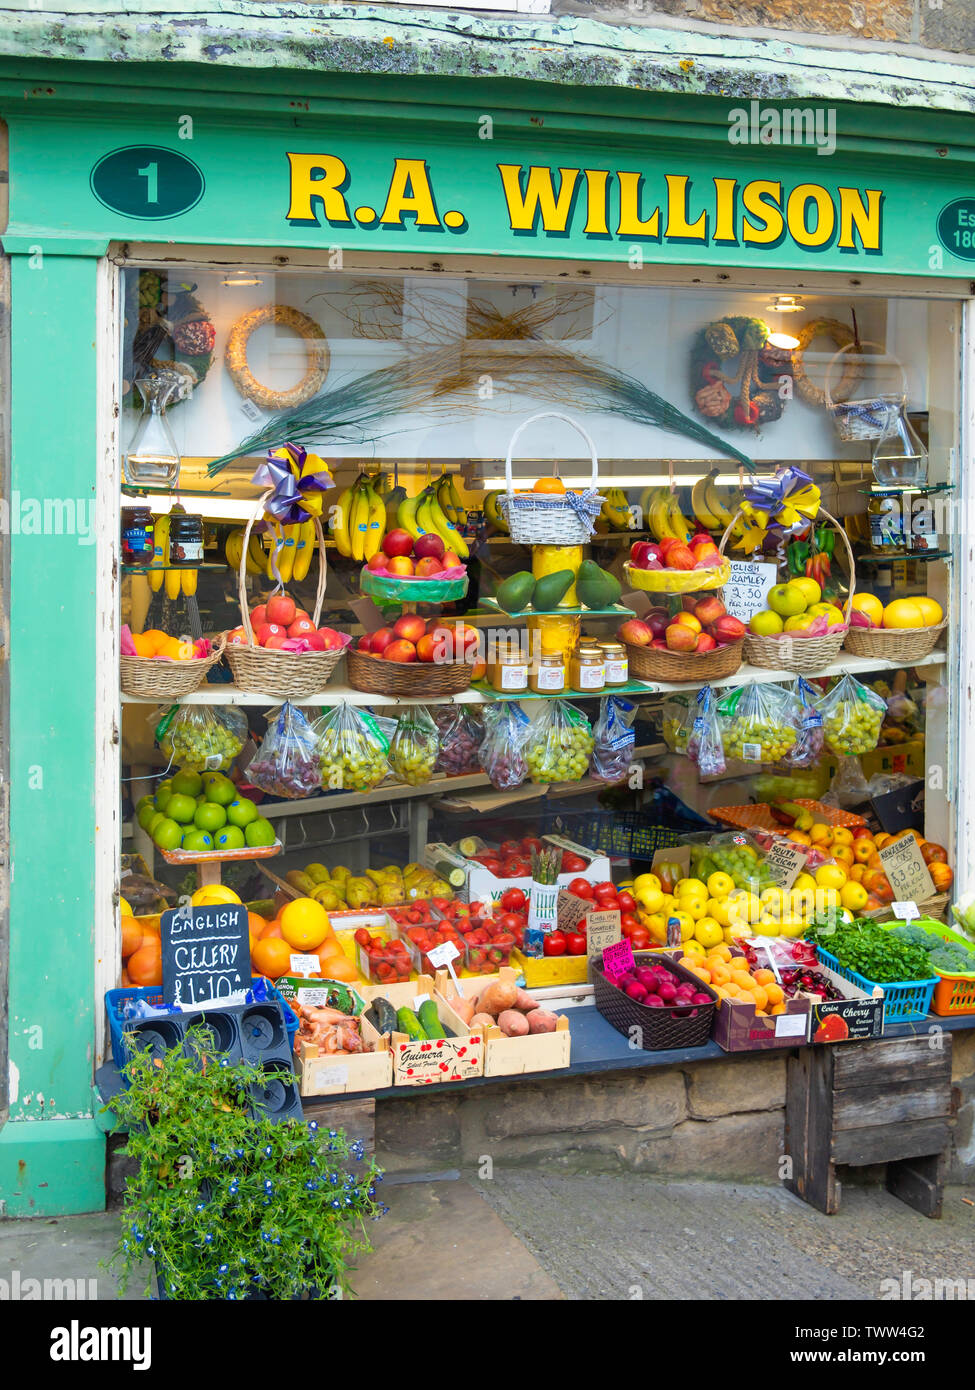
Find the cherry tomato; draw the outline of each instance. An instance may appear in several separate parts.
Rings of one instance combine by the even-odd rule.
[[[566,935],[566,951],[568,955],[577,956],[585,954],[587,948],[586,937],[580,933],[575,932],[571,932]]]
[[[621,890],[618,895],[619,908],[621,912],[634,913],[636,906],[636,901],[632,894],[626,890]]]
[[[501,899],[501,907],[506,913],[523,911],[528,903],[524,891],[519,888],[510,888],[503,893]]]
[[[543,954],[548,957],[564,955],[566,948],[566,936],[560,931],[555,931],[544,936]]]
[[[583,878],[575,878],[568,884],[568,891],[576,897],[590,901],[592,900],[594,895],[593,888],[589,881]]]

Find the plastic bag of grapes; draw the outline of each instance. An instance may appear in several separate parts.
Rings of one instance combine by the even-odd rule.
[[[434,719],[440,734],[440,742],[436,771],[449,775],[472,774],[480,772],[479,750],[484,737],[484,725],[471,709],[463,705],[438,706],[434,713]]]
[[[821,714],[826,748],[839,756],[855,756],[872,751],[877,745],[881,728],[887,709],[886,702],[879,694],[846,674],[818,703],[818,709]]]
[[[783,766],[795,769],[807,768],[815,765],[822,755],[824,743],[822,714],[817,704],[817,691],[800,675],[788,690],[796,701],[798,709],[799,733],[796,741],[782,760]]]
[[[270,720],[263,741],[248,765],[245,774],[249,782],[267,793],[291,799],[301,798],[319,791],[321,787],[318,740],[312,726],[301,709],[290,702],[286,702]]]
[[[369,791],[383,781],[391,771],[388,759],[390,743],[372,714],[343,702],[329,710],[314,726],[318,741],[321,787],[326,790]]]
[[[527,716],[518,705],[506,700],[487,707],[484,712],[485,735],[480,748],[480,766],[497,790],[509,790],[523,784],[529,770],[524,755],[525,744],[532,729]]]
[[[701,781],[721,776],[727,770],[718,717],[716,696],[708,685],[698,691],[696,712],[686,754],[698,766],[698,776]]]
[[[418,785],[429,781],[436,765],[440,741],[439,731],[428,709],[417,705],[401,714],[390,746],[389,761],[393,772],[399,780],[410,785]]]
[[[594,779],[611,784],[616,784],[627,779],[633,760],[633,753],[635,746],[635,734],[632,726],[637,713],[637,706],[632,702],[618,696],[604,696],[600,702],[600,710],[593,732],[594,742],[590,772]]]
[[[248,731],[246,715],[232,706],[172,706],[158,723],[155,736],[161,750],[173,766],[198,772],[209,771],[227,771],[243,747]]]
[[[772,764],[783,761],[793,748],[799,736],[799,707],[791,693],[778,686],[752,683],[732,691],[719,702],[718,709],[723,746],[726,756],[757,764]]]
[[[529,776],[533,782],[544,784],[578,781],[586,775],[594,745],[594,740],[590,723],[584,714],[568,702],[559,699],[546,702],[532,723],[525,753]]]

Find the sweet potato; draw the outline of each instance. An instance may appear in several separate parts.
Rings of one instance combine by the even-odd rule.
[[[490,1014],[482,1013],[476,1013],[470,1021],[469,1026],[472,1031],[495,1026],[496,1020]]]
[[[498,1018],[498,1026],[505,1035],[511,1037],[518,1037],[525,1036],[530,1032],[529,1017],[513,1008],[502,1011]]]
[[[451,999],[450,1002],[456,1014],[460,1017],[462,1021],[469,1025],[474,1017],[475,1009],[475,1004],[473,999],[469,999],[457,997]]]
[[[497,982],[487,985],[481,993],[477,1002],[478,1011],[490,1014],[496,1017],[503,1012],[514,1008],[519,991],[515,985]]]
[[[528,1025],[529,1034],[537,1034],[555,1032],[557,1025],[557,1015],[536,1007],[524,1016]]]
[[[517,996],[513,1006],[516,1009],[524,1013],[537,1009],[539,1006],[538,1001],[535,1001],[530,994],[523,989],[517,988]]]

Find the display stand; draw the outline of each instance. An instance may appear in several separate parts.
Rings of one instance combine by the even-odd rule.
[[[221,851],[210,851],[200,854],[178,850],[172,851],[158,850],[166,863],[176,866],[196,865],[198,887],[202,888],[221,883],[222,863],[229,862],[234,863],[266,859],[281,853],[284,847],[281,842],[276,840],[273,845],[256,848],[249,848]]]

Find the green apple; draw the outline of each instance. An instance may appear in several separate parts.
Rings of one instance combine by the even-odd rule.
[[[783,618],[778,614],[766,608],[753,615],[749,622],[749,630],[754,634],[760,636],[768,636],[780,634],[783,630]]]
[[[154,834],[157,827],[166,818],[162,810],[156,810],[148,820],[148,823],[143,827],[150,836],[154,838]]]
[[[213,833],[223,828],[227,820],[227,814],[223,807],[214,803],[204,802],[197,806],[193,820],[196,827],[203,831]]]
[[[172,791],[194,798],[200,794],[203,788],[203,780],[200,774],[190,769],[183,769],[172,778]]]
[[[182,826],[176,821],[164,816],[153,833],[152,837],[156,845],[162,850],[171,851],[179,847],[183,833]]]
[[[274,844],[276,836],[272,823],[263,816],[259,816],[245,828],[246,844],[252,848],[268,846]]]
[[[165,813],[167,808],[168,803],[172,795],[172,791],[170,787],[161,786],[157,791],[155,797],[155,806],[158,811]]]
[[[204,779],[204,787],[207,801],[226,807],[237,798],[237,788],[230,779],[218,773]]]
[[[226,817],[228,822],[243,829],[257,819],[258,811],[254,802],[245,797],[238,797],[226,807]]]
[[[151,806],[155,810],[154,799],[152,795],[145,795],[139,799],[136,805],[136,811],[137,813],[147,806]]]
[[[213,851],[214,845],[212,837],[205,831],[194,828],[185,832],[182,837],[181,847],[185,850],[193,852]]]
[[[162,816],[162,812],[157,812],[152,802],[150,804],[141,808],[137,814],[137,820],[139,825],[142,829],[147,830],[150,822],[157,815]]]
[[[165,810],[167,817],[182,824],[188,824],[193,821],[196,808],[196,803],[193,797],[176,792],[169,797]]]
[[[801,588],[791,582],[774,585],[769,591],[767,597],[767,602],[770,609],[784,618],[794,616],[803,613],[807,606],[807,599]]]
[[[245,838],[243,830],[236,826],[229,825],[218,831],[214,838],[214,847],[219,850],[228,850],[241,848],[245,846]]]

